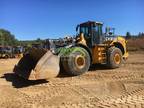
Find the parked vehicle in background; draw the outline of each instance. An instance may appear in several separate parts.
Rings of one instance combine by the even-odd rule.
[[[21,58],[23,55],[24,50],[25,51],[24,47],[20,46],[0,46],[0,58]]]

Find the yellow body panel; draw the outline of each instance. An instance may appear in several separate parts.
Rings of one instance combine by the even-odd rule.
[[[101,63],[105,63],[106,61],[106,47],[103,45],[97,45],[93,47],[92,50],[92,64]]]
[[[83,45],[87,46],[86,41],[84,37],[84,34],[82,32],[79,37],[77,39],[78,43]]]
[[[111,46],[115,44],[113,43],[119,43],[123,46],[124,50],[123,58],[126,59],[127,59],[129,54],[128,53],[127,48],[127,44],[126,46],[127,42],[123,37],[119,36],[113,40],[110,45],[111,45]]]
[[[109,47],[112,47],[116,45],[114,44],[119,44],[123,47],[124,51],[123,54],[123,58],[126,59],[128,58],[128,53],[126,47],[126,43],[127,43],[125,39],[122,37],[119,36],[117,37],[112,40],[108,40],[104,42],[102,43],[104,44],[99,44],[92,47],[94,48],[90,49],[92,53],[92,64],[101,63],[106,63],[107,61],[106,62],[107,57],[106,53]],[[83,44],[83,45],[88,47],[86,43],[86,41],[83,35],[83,33],[81,33],[79,37],[77,39],[79,44]]]

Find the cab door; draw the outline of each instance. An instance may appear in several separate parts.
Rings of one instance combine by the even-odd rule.
[[[87,46],[90,48],[92,48],[92,38],[91,31],[91,27],[87,25],[88,26],[81,26],[80,29],[80,33],[83,33],[84,35],[84,37],[86,41]]]
[[[101,44],[102,42],[102,25],[93,25],[92,28],[92,32],[91,30],[92,34],[91,32],[92,36],[92,45],[94,46],[98,44]]]

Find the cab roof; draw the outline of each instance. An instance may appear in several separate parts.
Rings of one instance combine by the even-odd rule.
[[[94,24],[97,25],[103,25],[103,23],[101,22],[92,21],[88,21],[80,24],[81,26],[84,25]]]

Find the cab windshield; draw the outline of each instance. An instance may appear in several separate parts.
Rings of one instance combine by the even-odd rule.
[[[83,33],[85,37],[86,36],[89,36],[89,27],[85,26],[81,26],[80,29],[80,33]]]

